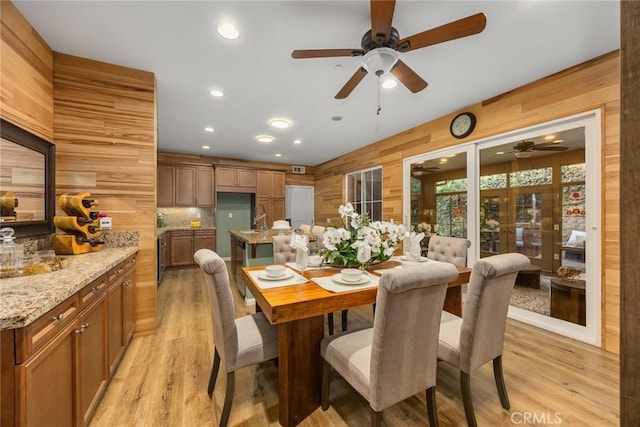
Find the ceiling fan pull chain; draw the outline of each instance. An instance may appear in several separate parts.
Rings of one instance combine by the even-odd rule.
[[[377,78],[377,101],[378,107],[377,105],[377,110],[376,114],[379,115],[381,111],[380,94],[380,90],[381,82],[380,77],[381,79],[382,72],[378,71],[376,72]]]

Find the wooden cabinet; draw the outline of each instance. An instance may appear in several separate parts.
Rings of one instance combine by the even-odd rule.
[[[186,230],[182,231],[170,231],[170,267],[192,265],[194,264],[193,254],[199,249],[204,248],[208,248],[212,250],[216,250],[216,234],[215,230]]]
[[[29,325],[19,329],[2,331],[2,410],[1,414],[2,426],[61,426],[82,427],[88,425],[131,336],[133,328],[133,303],[135,256],[132,256]]]
[[[158,165],[158,206],[214,206],[215,202],[214,187],[214,172],[211,167],[167,165]]]
[[[264,210],[267,215],[266,220],[268,226],[272,225],[274,221],[285,219],[285,201],[284,197],[285,191],[285,176],[284,172],[276,171],[266,171],[262,170],[257,172],[257,176],[258,180],[256,196],[256,213],[261,215],[260,206],[264,207]],[[259,227],[258,223],[255,227]]]
[[[240,168],[225,166],[217,166],[215,169],[215,184],[216,192],[243,192],[254,193],[256,192],[257,178],[255,169]]]

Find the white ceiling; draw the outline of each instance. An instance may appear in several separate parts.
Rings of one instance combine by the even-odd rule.
[[[32,1],[13,1],[17,7],[55,51],[153,72],[158,82],[158,150],[307,165],[316,165],[361,147],[616,49],[620,47],[619,1],[397,1],[393,21],[402,38],[480,12],[485,12],[488,24],[481,34],[400,54],[400,58],[430,84],[426,89],[414,95],[401,85],[381,92],[382,114],[376,115],[376,78],[368,74],[345,101],[333,98],[360,65],[360,57],[291,59],[292,49],[359,48],[362,36],[370,27],[369,1],[350,1]],[[216,34],[216,24],[229,19],[241,30],[238,40],[229,41]],[[268,120],[280,116],[291,120],[292,128],[280,131],[269,127]],[[257,143],[255,135],[272,134],[277,140],[271,144]],[[215,87],[225,91],[224,99],[213,98],[208,92]],[[216,128],[213,134],[203,131],[207,125]],[[332,121],[331,116],[343,116],[343,121]],[[297,146],[292,142],[296,137],[303,141]],[[202,150],[201,145],[211,145],[211,150]]]

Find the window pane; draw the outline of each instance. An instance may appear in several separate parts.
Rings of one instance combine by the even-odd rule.
[[[498,173],[498,174],[483,176],[480,177],[480,190],[488,189],[492,189],[507,188],[507,177],[506,173]]]
[[[586,181],[586,170],[585,163],[580,163],[578,164],[566,165],[562,165],[560,169],[561,171],[561,182],[564,183]]]
[[[412,177],[410,179],[411,191],[411,195],[421,195],[422,193],[422,181],[419,179]]]
[[[511,172],[509,173],[510,185],[513,187],[520,187],[536,185],[551,184],[552,182],[552,167],[545,167],[547,168],[534,169]]]
[[[467,178],[460,178],[456,179],[444,181],[440,181],[436,183],[436,194],[446,193],[466,191],[467,187]]]

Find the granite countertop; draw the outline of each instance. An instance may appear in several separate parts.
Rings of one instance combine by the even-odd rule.
[[[188,226],[183,226],[185,227],[167,227],[157,228],[156,234],[157,238],[162,237],[166,232],[175,231],[184,231],[211,230],[215,231],[217,227],[201,227],[197,228]]]
[[[237,239],[245,242],[250,245],[261,244],[272,244],[272,237],[279,234],[279,231],[271,229],[264,233],[259,230],[229,230],[229,233]],[[303,233],[309,237],[309,241],[315,241],[315,236],[311,234]],[[284,232],[286,234],[290,234],[289,229]],[[297,234],[302,234],[298,232]]]
[[[68,266],[62,270],[22,277],[0,279],[0,330],[19,328],[28,325],[76,293],[81,289],[138,251],[138,247],[122,247],[118,248],[105,248],[101,251],[85,254],[67,256]]]

